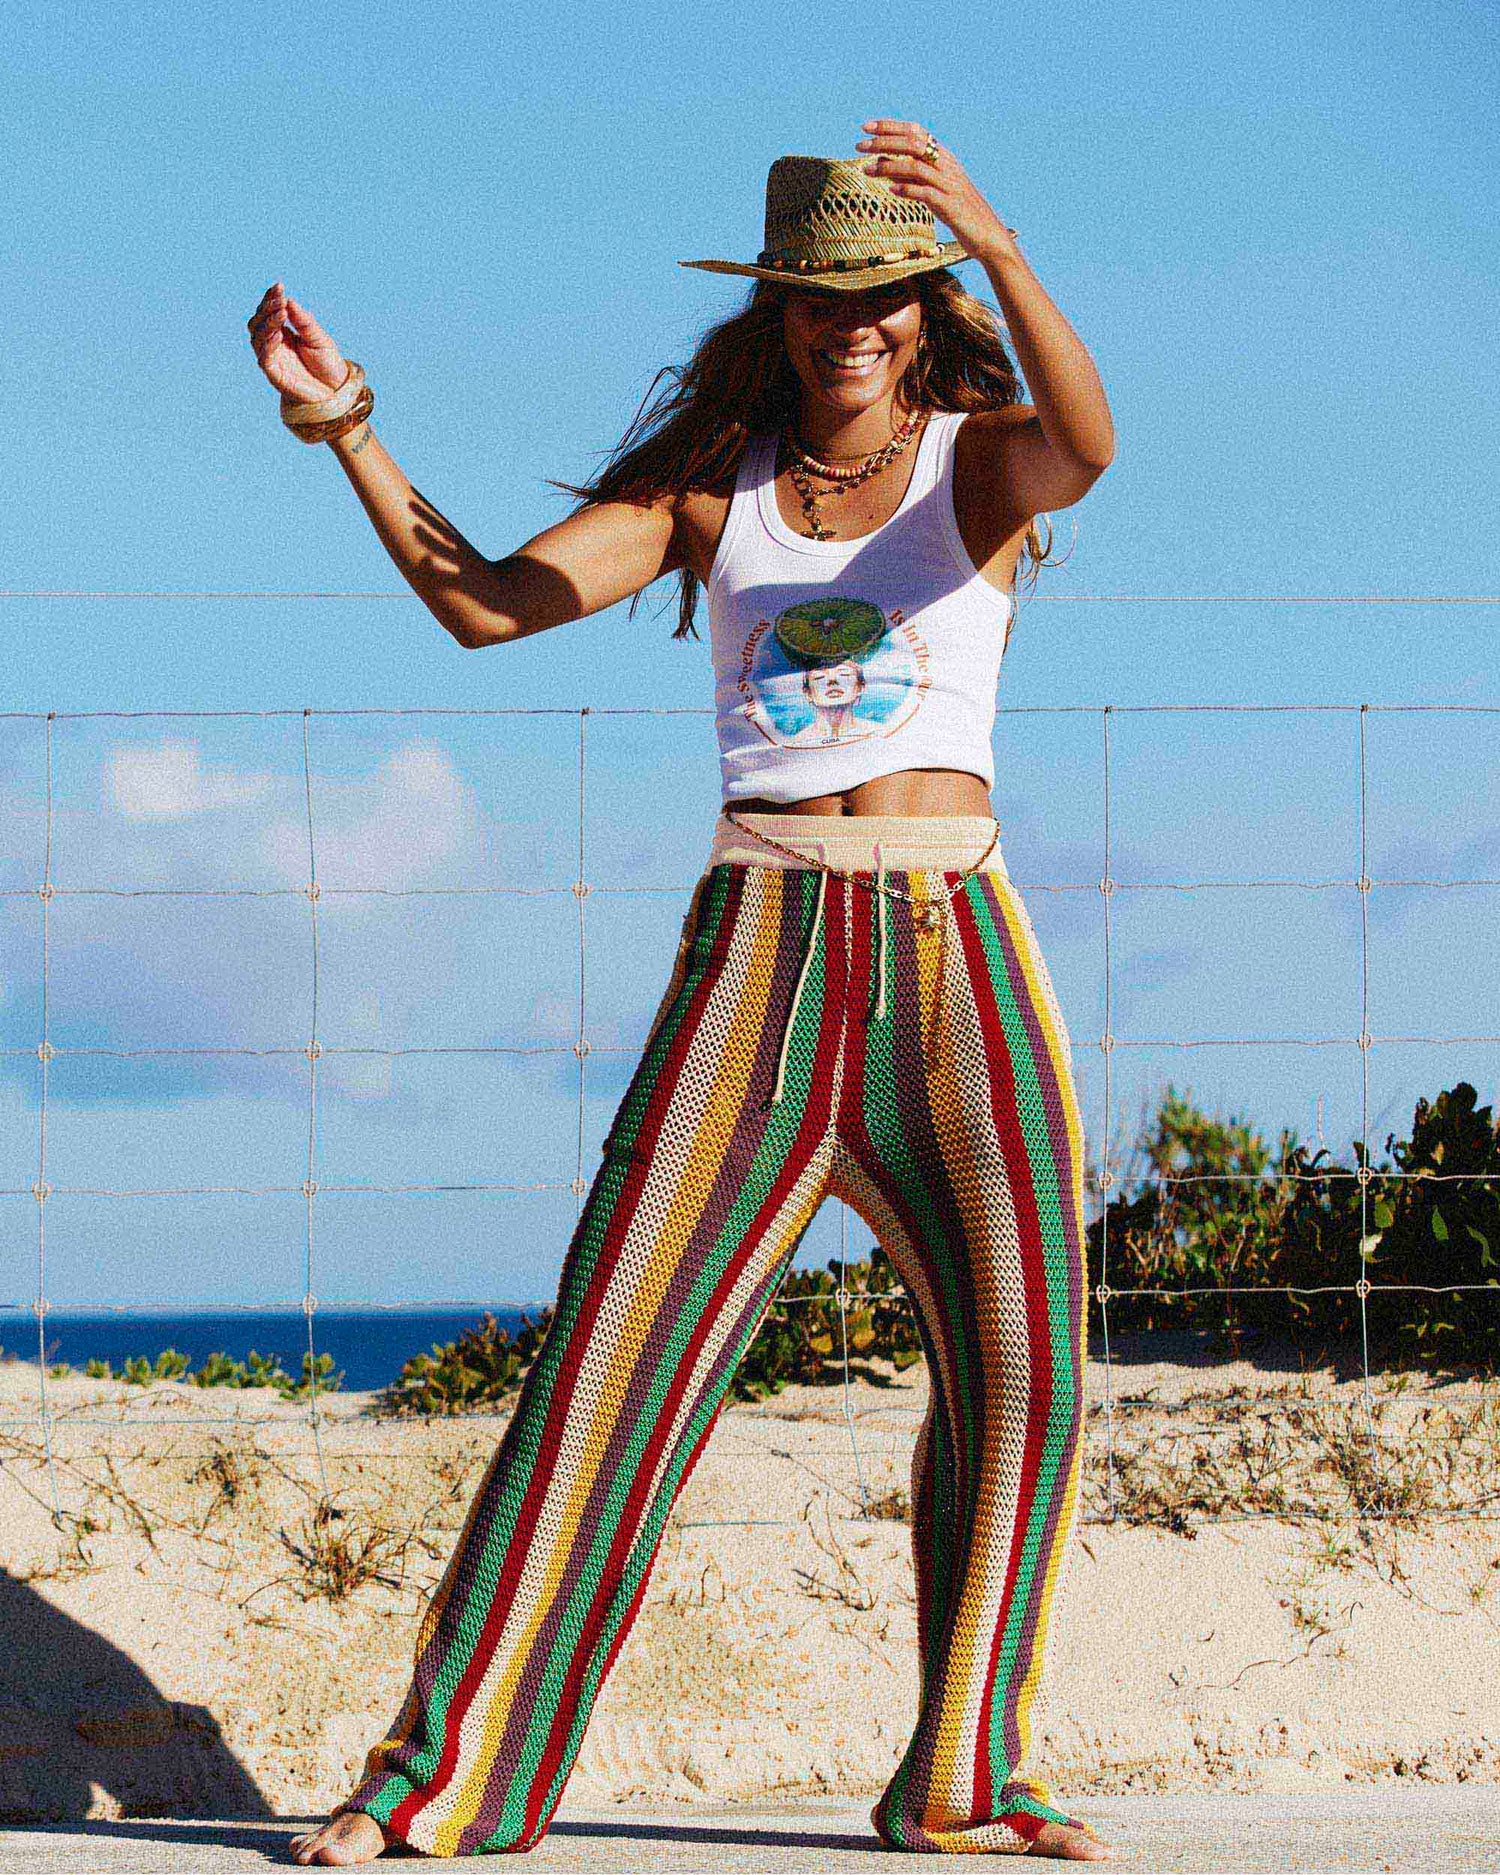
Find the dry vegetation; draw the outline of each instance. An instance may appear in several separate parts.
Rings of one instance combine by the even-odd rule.
[[[1500,1404],[1483,1386],[1375,1375],[1367,1404],[1357,1366],[1290,1375],[1291,1354],[1225,1364],[1189,1336],[1117,1340],[1109,1379],[1090,1362],[1085,1484],[1069,1596],[1059,1605],[1038,1755],[1068,1790],[1254,1785],[1273,1778],[1496,1775],[1500,1687],[1459,1664],[1495,1646],[1500,1547],[1488,1521],[1500,1479]],[[355,1394],[327,1398],[315,1447],[304,1402],[254,1402],[254,1424],[209,1424],[214,1402],[180,1379],[143,1390],[73,1377],[51,1383],[53,1477],[39,1431],[0,1431],[0,1503],[10,1536],[3,1587],[23,1658],[56,1660],[52,1681],[0,1677],[0,1716],[14,1742],[0,1755],[0,1807],[14,1814],[230,1809],[256,1803],[307,1814],[334,1801],[401,1701],[417,1619],[452,1548],[507,1414],[391,1420]],[[910,1549],[910,1454],[927,1388],[921,1364],[836,1388],[791,1384],[769,1401],[729,1405],[669,1524],[635,1629],[598,1701],[571,1789],[581,1797],[748,1796],[780,1789],[872,1792],[894,1766],[910,1729],[917,1679]],[[15,1369],[0,1369],[12,1413],[25,1404]],[[58,1796],[56,1765],[77,1764]]]

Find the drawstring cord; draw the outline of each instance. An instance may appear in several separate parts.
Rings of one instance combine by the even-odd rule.
[[[827,881],[826,852],[823,842],[817,841],[820,864],[818,888],[812,920],[780,1044],[775,1079],[768,1105],[778,1104],[783,1099],[786,1065],[797,1011],[822,922]],[[883,1020],[886,1013],[886,953],[887,949],[886,896],[884,889],[885,864],[878,841],[875,846],[877,878],[876,906],[877,910],[877,988],[873,1019]]]
[[[818,888],[813,918],[799,973],[786,1020],[780,1047],[774,1084],[768,1105],[778,1104],[783,1096],[785,1069],[796,1013],[821,924],[827,879],[826,858],[823,842],[819,841],[820,868]]]

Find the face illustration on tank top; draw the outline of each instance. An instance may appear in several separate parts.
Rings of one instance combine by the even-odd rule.
[[[760,619],[747,634],[740,663],[741,712],[772,745],[791,748],[825,747],[893,733],[917,711],[928,688],[927,647],[913,624],[896,608],[887,615],[869,600],[829,595],[793,604],[772,620]]]

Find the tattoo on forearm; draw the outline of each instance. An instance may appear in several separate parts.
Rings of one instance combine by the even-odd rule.
[[[351,443],[349,450],[350,455],[358,454],[371,439],[373,433],[368,425],[363,425],[357,435],[357,439]]]

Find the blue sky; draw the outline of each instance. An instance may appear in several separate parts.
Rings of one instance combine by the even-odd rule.
[[[766,166],[786,150],[849,156],[866,115],[918,117],[960,155],[1095,356],[1114,409],[1119,452],[1107,476],[1055,525],[1071,557],[1025,601],[1001,678],[995,805],[1067,1015],[1093,1137],[1103,1128],[1102,705],[1110,714],[1112,876],[1111,1005],[1112,1070],[1117,1129],[1170,1077],[1213,1105],[1344,1146],[1361,1121],[1361,1072],[1359,1032],[1363,947],[1357,875],[1361,722],[1356,710],[1143,711],[1141,705],[1382,705],[1364,718],[1367,863],[1376,879],[1500,878],[1495,606],[1354,604],[1359,596],[1500,594],[1495,502],[1496,20],[1480,5],[1052,7],[861,8],[857,27],[752,1],[730,8],[450,9],[418,27],[408,9],[335,7],[274,21],[244,6],[139,7],[100,26],[36,5],[14,12],[4,148],[12,235],[5,247],[5,589],[405,592],[332,456],[291,440],[248,348],[244,322],[274,277],[314,310],[377,388],[376,429],[417,486],[483,551],[498,557],[567,510],[543,478],[584,479],[621,434],[654,375],[746,288],[675,261],[758,248]],[[56,1047],[273,1049],[305,1042],[312,1003],[301,709],[308,722],[321,900],[318,1033],[329,1046],[561,1048],[577,1033],[578,706],[681,712],[589,717],[587,751],[586,1175],[659,993],[719,799],[707,642],[672,642],[673,584],[640,603],[479,655],[459,652],[416,600],[3,599],[0,712],[281,712],[60,719],[53,729],[53,878],[60,887],[120,888],[52,901],[49,1026]],[[48,1179],[132,1190],[300,1184],[307,1156],[306,1063],[252,1054],[57,1057],[49,1072]],[[576,1058],[559,1053],[331,1057],[320,1072],[319,1182],[567,1184],[579,1156]],[[48,1207],[48,1292],[64,1300],[282,1300],[302,1293],[306,1245],[300,1193],[56,1200]],[[478,1194],[326,1195],[315,1204],[315,1290],[326,1298],[550,1296],[577,1200],[557,1189]],[[1382,1036],[1493,1034],[1497,886],[1383,885],[1369,895],[1369,1028]],[[45,825],[44,725],[0,718],[0,1047],[38,1041]],[[1389,1041],[1370,1051],[1370,1138],[1405,1127],[1415,1097],[1463,1078],[1500,1092],[1494,1044]],[[0,1188],[29,1188],[39,1164],[35,1059],[0,1056]],[[0,1303],[35,1288],[35,1203],[0,1198]],[[528,887],[463,896],[345,897],[337,885]],[[825,1206],[798,1260],[837,1253],[840,1208]]]

